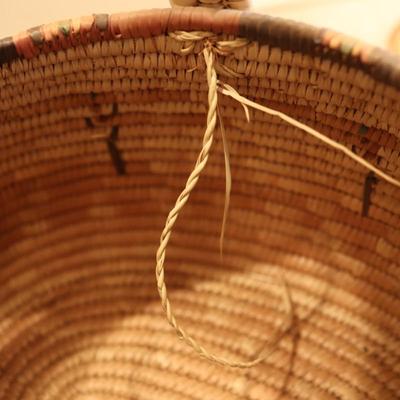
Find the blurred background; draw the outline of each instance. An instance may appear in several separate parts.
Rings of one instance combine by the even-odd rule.
[[[383,47],[387,47],[390,35],[400,23],[400,0],[252,0],[252,10],[259,12],[298,20],[320,26],[328,27]],[[27,28],[56,20],[95,13],[109,13],[159,7],[163,8],[170,7],[168,0],[72,0],[65,1],[49,0],[36,0],[32,2],[25,0],[0,0],[0,13],[1,17],[0,32],[0,37],[12,35]]]

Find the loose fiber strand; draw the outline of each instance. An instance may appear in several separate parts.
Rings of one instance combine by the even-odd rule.
[[[223,94],[236,100],[243,105],[248,106],[273,116],[278,117],[289,124],[302,130],[328,145],[342,152],[367,169],[373,172],[378,176],[397,187],[400,187],[400,181],[388,175],[361,157],[357,155],[345,146],[337,142],[314,129],[281,112],[254,102],[242,96],[231,86],[221,82],[220,81],[218,90]]]
[[[225,196],[223,216],[220,236],[219,245],[221,262],[223,257],[223,250],[225,233],[228,214],[230,205],[230,201],[232,182],[232,177],[230,165],[230,158],[229,147],[222,117],[219,107],[217,107],[217,111],[219,123],[222,139],[224,156],[225,168]]]

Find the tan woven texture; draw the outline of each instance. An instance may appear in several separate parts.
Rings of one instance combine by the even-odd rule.
[[[177,338],[161,307],[154,274],[156,253],[167,216],[195,166],[206,130],[211,70],[206,68],[203,41],[183,42],[167,34],[155,37],[111,40],[77,46],[4,65],[0,71],[0,400],[244,399],[391,400],[400,398],[400,189],[372,175],[363,166],[280,119],[252,109],[249,123],[240,103],[220,94],[217,101],[229,145],[232,188],[224,241],[224,257],[220,257],[219,239],[225,199],[225,168],[223,144],[218,120],[208,161],[175,224],[169,240],[165,262],[165,280],[176,317],[188,333],[211,353],[225,359],[243,361],[255,359],[270,345],[275,349],[263,362],[243,370],[210,363]],[[339,62],[250,42],[217,57],[216,77],[248,98],[281,111],[338,141],[393,177],[400,179],[400,98],[398,90],[354,68],[343,68]],[[290,293],[294,313],[292,327],[273,347],[273,341],[287,319],[283,278]],[[231,36],[221,34],[218,41],[233,40]]]

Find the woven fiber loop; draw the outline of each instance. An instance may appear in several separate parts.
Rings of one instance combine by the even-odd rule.
[[[206,7],[218,9],[226,8],[229,9],[245,10],[245,9],[249,8],[250,1],[246,0],[170,0],[171,6],[192,7]]]

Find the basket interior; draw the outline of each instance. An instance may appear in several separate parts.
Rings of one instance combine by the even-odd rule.
[[[393,399],[400,394],[400,345],[399,254],[400,190],[381,180],[368,179],[368,172],[347,157],[277,119],[252,110],[249,124],[240,104],[221,95],[219,101],[229,143],[233,185],[222,262],[218,244],[224,203],[225,173],[221,134],[217,131],[209,162],[175,227],[167,252],[166,278],[172,303],[180,323],[203,345],[217,354],[240,360],[253,358],[286,317],[279,275],[285,275],[295,308],[296,326],[262,365],[246,370],[224,368],[208,363],[179,341],[163,315],[155,284],[155,254],[164,222],[196,161],[206,124],[207,87],[201,42],[186,56],[179,54],[183,45],[164,34],[151,38],[105,40],[6,64],[0,71],[0,383],[0,399],[110,399]],[[399,92],[352,66],[254,42],[222,59],[223,63],[244,76],[239,78],[219,77],[245,96],[285,112],[342,143],[392,175],[400,178]]]

